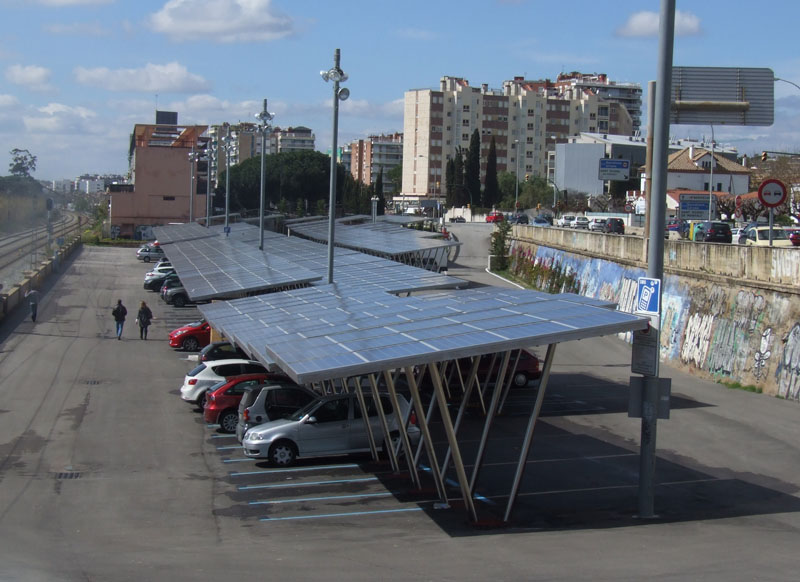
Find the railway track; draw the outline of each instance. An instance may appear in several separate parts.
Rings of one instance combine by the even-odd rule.
[[[46,256],[48,240],[47,226],[41,226],[0,237],[0,272],[28,261],[33,264]],[[52,240],[78,233],[80,228],[80,220],[77,214],[70,213],[65,215],[63,219],[53,223],[52,228]]]

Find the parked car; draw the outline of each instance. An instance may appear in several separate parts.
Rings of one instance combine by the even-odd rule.
[[[230,359],[228,360],[218,360],[211,362],[201,363],[186,375],[180,391],[181,399],[197,406],[202,409],[205,403],[207,388],[219,382],[241,374],[262,373],[268,372],[261,363],[252,360],[238,359]]]
[[[306,457],[349,454],[369,451],[368,437],[365,423],[355,394],[340,394],[317,399],[287,418],[268,422],[246,431],[242,443],[245,456],[256,458],[268,458],[275,466],[290,466],[299,457]],[[381,440],[383,434],[377,407],[371,395],[364,395],[368,418],[372,434]],[[413,444],[419,441],[419,432],[415,418],[409,413],[410,407],[406,398],[398,394],[401,417],[409,418],[408,435]],[[380,395],[380,402],[392,436],[399,435],[399,428],[389,395]],[[382,442],[379,447],[383,450],[395,443]]]
[[[451,224],[452,223],[465,223],[466,219],[462,216],[455,216],[450,219]]]
[[[667,221],[665,228],[665,237],[669,237],[669,232],[677,232],[682,237],[686,237],[688,233],[689,228],[689,224],[684,220],[676,218],[672,218]]]
[[[146,263],[154,261],[158,261],[164,258],[165,254],[161,246],[147,245],[141,247],[137,252],[137,259],[141,260]]]
[[[744,231],[745,240],[744,244],[751,246],[770,246],[770,230],[769,226],[758,226],[756,227],[749,227]],[[772,234],[772,246],[777,247],[790,247],[794,244],[790,239],[786,231],[779,227],[773,229]]]
[[[170,289],[176,287],[182,287],[182,283],[176,274],[172,274],[165,277],[160,290],[160,295],[162,299],[166,301],[166,292]]]
[[[800,228],[788,227],[784,227],[788,237],[792,243],[793,246],[800,246]]]
[[[576,217],[573,215],[564,215],[557,220],[557,225],[561,227],[571,227],[573,219],[574,221]]]
[[[224,359],[238,358],[249,359],[249,355],[242,349],[228,341],[218,341],[207,344],[199,353],[198,360],[202,362]]]
[[[203,410],[205,421],[210,424],[219,424],[222,432],[235,433],[238,421],[238,409],[241,398],[248,389],[263,386],[265,382],[272,382],[273,378],[279,381],[291,382],[289,378],[281,374],[261,373],[257,374],[245,374],[221,381],[213,385],[206,390],[205,404]]]
[[[592,231],[601,232],[605,232],[605,225],[608,219],[602,218],[593,218],[589,221],[588,230]]]
[[[204,320],[199,320],[182,326],[174,330],[169,333],[169,345],[174,348],[179,348],[188,351],[193,352],[209,344],[210,340],[211,328],[208,322]],[[239,355],[230,357],[241,357]]]
[[[512,353],[507,372],[506,380],[511,376],[513,386],[520,388],[527,386],[530,381],[541,377],[541,371],[539,359],[535,354],[527,350],[522,349],[514,369],[515,355]],[[482,383],[489,376],[493,380],[499,370],[502,359],[502,353],[495,357],[490,354],[482,356],[478,365],[477,376]],[[470,371],[472,363],[471,357],[458,360],[462,375]]]
[[[608,233],[621,234],[625,234],[625,224],[622,218],[607,218],[604,227],[604,232]]]
[[[272,381],[266,385],[247,388],[241,399],[238,408],[236,431],[237,440],[241,443],[247,430],[270,421],[285,418],[311,402],[319,398],[319,394],[302,386],[297,385],[292,382],[283,382],[279,384]]]
[[[529,224],[529,218],[527,214],[521,213],[512,214],[508,221],[512,224]]]
[[[502,212],[498,211],[491,211],[486,217],[486,222],[489,223],[501,222],[505,220],[505,216]]]
[[[169,275],[175,273],[175,269],[170,265],[166,266],[157,266],[152,270],[145,274],[144,279],[143,288],[152,291],[158,291],[161,287],[165,278]]]
[[[707,242],[732,243],[732,234],[730,226],[728,223],[716,221],[705,221],[703,224],[701,241]]]
[[[587,229],[588,231],[589,220],[586,216],[577,216],[571,221],[570,226],[571,228],[580,229]]]
[[[541,216],[538,216],[533,219],[532,224],[533,226],[546,227],[550,227],[551,223],[545,218]]]

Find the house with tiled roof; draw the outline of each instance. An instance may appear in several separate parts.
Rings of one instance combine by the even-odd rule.
[[[692,191],[712,192],[727,195],[740,195],[749,192],[749,186],[751,170],[719,154],[708,149],[691,146],[668,156],[668,166],[667,189],[672,190],[682,189]],[[710,182],[714,187],[709,187]]]

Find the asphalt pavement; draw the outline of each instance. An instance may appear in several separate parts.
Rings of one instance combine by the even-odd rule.
[[[655,519],[636,518],[639,421],[626,416],[630,346],[615,337],[559,344],[542,418],[537,426],[519,498],[508,525],[487,519],[479,525],[469,524],[455,488],[449,491],[450,508],[441,508],[431,490],[411,488],[408,479],[364,457],[307,460],[286,471],[244,458],[234,440],[208,425],[177,395],[183,376],[195,364],[166,345],[167,331],[198,317],[196,308],[170,308],[141,286],[146,267],[134,259],[135,250],[86,246],[44,291],[36,324],[21,310],[1,323],[0,340],[0,580],[91,581],[243,579],[346,580],[795,580],[800,501],[800,438],[798,404],[731,389],[663,367],[662,375],[673,378],[671,419],[658,422]],[[521,436],[535,389],[516,390],[491,434],[487,463],[476,486],[481,516],[502,516]],[[472,277],[474,284],[503,284],[480,269],[486,264],[478,243],[466,245],[449,274]],[[133,321],[140,301],[146,299],[155,316],[148,341],[139,340]],[[122,341],[115,340],[111,308],[121,298],[129,313]],[[478,438],[479,421],[466,423],[462,437],[468,466]],[[487,236],[484,224],[451,228],[459,239]],[[444,445],[436,432],[437,450]]]

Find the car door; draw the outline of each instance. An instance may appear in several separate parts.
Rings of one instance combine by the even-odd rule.
[[[357,399],[353,396],[353,422],[350,430],[349,441],[349,447],[351,451],[369,450],[369,443],[366,425],[363,420],[361,409]],[[384,438],[378,410],[375,404],[375,400],[369,395],[365,395],[364,400],[370,427],[377,446],[380,447]],[[394,418],[390,399],[385,396],[381,396],[381,403],[390,428],[394,426],[392,422]]]
[[[307,455],[343,452],[348,451],[349,439],[349,432],[351,424],[350,399],[349,395],[343,395],[339,397],[323,400],[309,416],[314,418],[315,422],[306,421],[299,424],[297,431],[297,444],[301,455]]]

